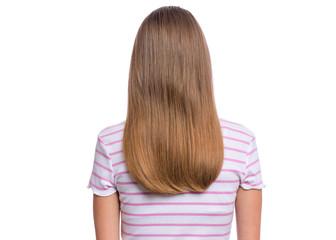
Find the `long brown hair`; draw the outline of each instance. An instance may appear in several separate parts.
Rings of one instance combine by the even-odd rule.
[[[213,89],[211,64],[209,50],[202,30],[195,18],[188,10],[175,6],[165,6],[157,9],[148,15],[143,21],[137,33],[133,48],[130,65],[128,88],[128,104],[126,121],[123,136],[123,152],[127,167],[132,177],[147,190],[154,193],[176,194],[191,191],[204,192],[220,174],[224,158],[223,136],[216,108]]]

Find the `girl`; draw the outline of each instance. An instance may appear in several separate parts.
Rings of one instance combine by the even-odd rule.
[[[229,240],[231,225],[235,208],[238,240],[260,240],[260,227],[263,183],[255,136],[253,132],[242,124],[232,122],[218,117],[214,97],[210,56],[205,37],[198,23],[190,12],[179,7],[169,6],[159,8],[148,15],[141,24],[135,39],[130,66],[128,92],[128,105],[126,121],[102,129],[98,134],[94,161],[89,183],[87,187],[93,189],[93,212],[97,240],[118,240],[120,232],[123,240],[140,239],[218,239]],[[121,215],[121,231],[119,231]]]

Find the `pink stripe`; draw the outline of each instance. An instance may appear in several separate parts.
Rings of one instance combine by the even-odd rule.
[[[253,136],[242,131],[235,129],[225,126],[221,126],[221,128],[223,128],[233,131],[241,133],[250,137],[253,139]]]
[[[120,126],[120,125],[124,125],[126,121],[124,121],[118,124],[112,125],[107,127],[100,131],[102,132],[113,127]]]
[[[113,187],[109,186],[106,188],[101,188],[97,186],[91,182],[90,181],[90,185],[97,189],[101,190],[105,190],[104,191],[109,189]]]
[[[230,158],[224,158],[224,160],[235,162],[243,164],[245,164],[245,161],[242,161]]]
[[[120,203],[124,204],[125,205],[139,206],[156,205],[231,205],[235,203],[234,201],[232,202],[220,203],[222,202],[159,202],[153,203],[155,202],[145,203],[127,203],[121,200],[120,199]]]
[[[113,171],[112,170],[108,168],[96,161],[94,161],[94,165],[95,164],[110,172],[113,173]]]
[[[234,138],[223,136],[223,138],[228,139],[235,141],[241,142],[248,145],[249,143],[249,142]]]
[[[92,170],[92,174],[100,179],[108,182],[114,186],[115,186],[114,183],[113,183],[109,180],[105,178],[102,177],[93,171]]]
[[[233,148],[225,147],[223,148],[225,149],[239,152],[246,154],[247,154],[247,152],[242,150]]]
[[[230,172],[234,172],[239,173],[243,175],[245,175],[245,173],[243,172],[237,171],[239,170],[229,169],[223,169],[220,171]]]
[[[119,182],[118,180],[117,184],[123,185],[130,184],[139,184],[136,182]]]
[[[222,183],[232,183],[241,182],[238,180],[216,180],[213,182]]]
[[[181,223],[181,224],[170,223],[166,223],[150,224],[134,224],[126,222],[123,220],[122,219],[122,224],[128,225],[131,226],[143,227],[146,226],[192,226],[209,227],[219,227],[228,226],[232,223],[232,219],[230,222],[222,224],[185,224]]]
[[[117,133],[120,132],[124,131],[124,129],[120,129],[120,130],[115,131],[101,136],[101,138],[109,136]]]
[[[123,230],[121,230],[122,233],[126,235],[137,237],[219,237],[228,235],[231,232],[227,232],[223,234],[133,234],[127,233]]]
[[[264,182],[260,181],[259,183],[253,184],[247,182],[243,183],[251,186],[257,186],[262,184]]]
[[[205,192],[184,192],[179,194],[233,194],[237,192],[235,191],[207,191]],[[132,192],[134,193],[126,192],[119,192],[119,193],[127,195],[145,195],[154,194],[151,192]]]
[[[237,125],[242,126],[241,124],[229,121],[222,118],[218,118],[221,120],[219,121],[230,123]]]
[[[238,191],[207,191],[205,192],[192,192],[180,193],[183,194],[233,194],[237,192]]]
[[[233,214],[233,211],[229,213],[222,213],[224,214],[218,213],[150,213],[138,214],[126,212],[122,210],[120,210],[122,213],[127,215],[134,216],[228,216]]]
[[[259,157],[258,159],[251,163],[246,166],[246,169],[250,167],[259,161]]]
[[[103,156],[104,157],[108,159],[110,159],[110,157],[105,155],[106,154],[104,154],[97,149],[96,148],[96,152]]]
[[[257,150],[257,147],[251,151],[247,153],[247,156],[251,154]]]
[[[123,192],[119,191],[120,194],[129,195],[151,195],[154,193],[150,192]]]
[[[102,143],[102,144],[106,146],[106,145],[98,136],[98,141]]]
[[[251,174],[247,176],[246,177],[245,179],[249,177],[255,176],[261,173],[261,171],[260,169],[257,173]]]
[[[115,178],[116,176],[129,173],[129,171],[121,171],[123,172],[119,172],[114,175]]]
[[[239,182],[239,180],[215,180],[214,183],[234,183]],[[140,184],[137,182],[131,182],[133,181],[129,182],[122,182],[118,181],[117,184],[123,185],[132,184]]]
[[[189,192],[179,193],[182,194],[201,194],[199,195],[204,194],[233,194],[237,192],[235,191],[208,191],[204,192]],[[156,193],[148,192],[121,192],[119,191],[120,194],[129,195],[151,195]]]
[[[112,145],[119,142],[122,142],[123,139],[119,139],[121,140],[117,140],[106,144],[107,145]]]
[[[123,161],[120,161],[114,164],[112,164],[113,167],[123,163],[125,163],[124,159]]]
[[[110,156],[123,152],[123,150],[121,150],[111,153],[109,153],[109,157]]]

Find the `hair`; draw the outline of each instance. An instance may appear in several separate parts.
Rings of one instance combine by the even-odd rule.
[[[157,9],[149,14],[143,21],[138,30],[133,47],[129,71],[127,115],[123,135],[123,152],[126,164],[130,174],[140,185],[152,193],[175,194],[191,191],[204,192],[220,174],[224,158],[223,136],[215,104],[210,56],[205,37],[199,24],[190,12],[177,6],[165,6]]]

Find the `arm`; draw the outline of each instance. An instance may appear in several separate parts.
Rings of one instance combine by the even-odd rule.
[[[119,240],[119,234],[120,214],[118,194],[116,191],[115,193],[108,196],[99,196],[93,193],[93,210],[94,220],[96,235],[96,240]]]
[[[237,236],[238,240],[260,240],[261,211],[262,207],[262,189],[254,189],[246,190],[241,187],[240,186],[237,192],[235,207],[236,215]]]

